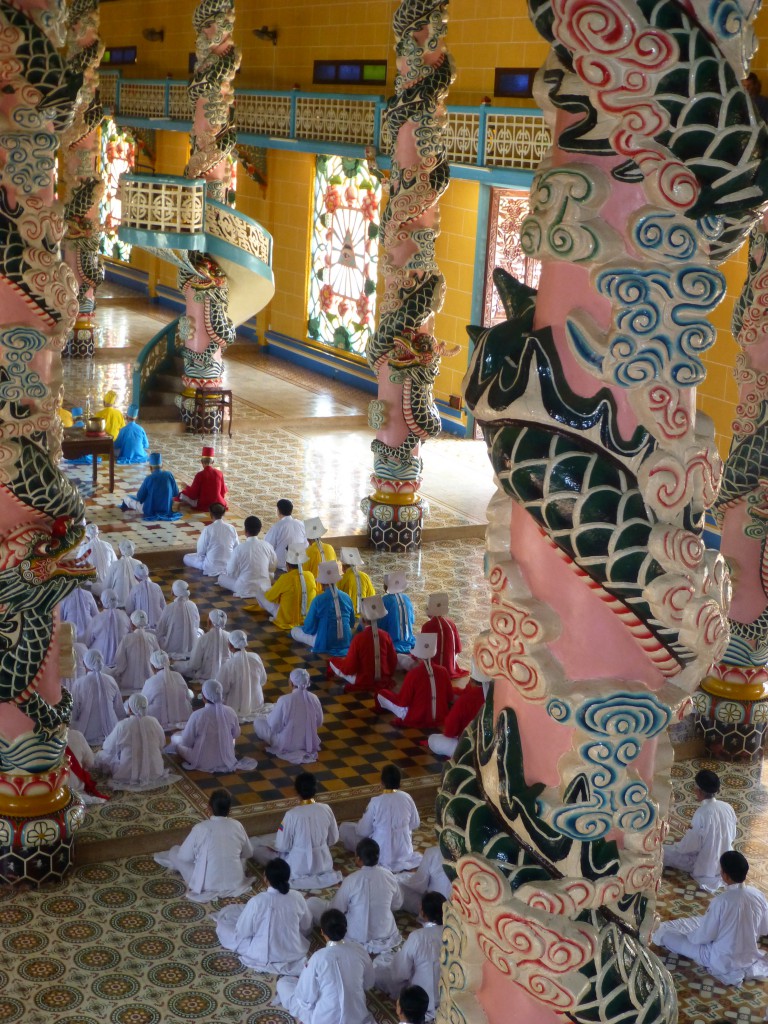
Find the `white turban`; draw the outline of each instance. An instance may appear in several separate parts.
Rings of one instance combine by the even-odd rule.
[[[141,609],[135,609],[130,616],[130,620],[133,625],[138,628],[142,628],[148,626],[148,617],[146,612]]]
[[[99,535],[99,527],[95,523],[91,523],[86,526],[85,534],[88,539],[93,539]]]
[[[220,609],[212,609],[209,614],[209,621],[212,626],[222,628],[227,624],[227,613]]]
[[[175,597],[189,597],[189,587],[185,580],[176,580],[172,585],[172,592]]]
[[[310,675],[306,669],[298,668],[293,670],[292,670],[289,677],[292,684],[299,689],[308,689],[310,685]]]
[[[209,679],[203,683],[202,690],[203,697],[210,702],[216,704],[221,704],[223,701],[223,689],[220,682],[214,679]]]
[[[118,596],[115,590],[108,588],[102,592],[101,597],[102,606],[106,609],[114,609],[118,607]]]
[[[170,664],[170,660],[167,654],[161,650],[154,650],[150,656],[150,664],[155,668],[159,670],[168,667]]]
[[[104,667],[104,660],[103,656],[99,650],[94,648],[95,649],[88,650],[83,657],[83,663],[89,670],[98,672]]]
[[[121,554],[126,557],[131,557],[135,551],[135,544],[127,538],[119,542],[118,547]]]
[[[148,702],[145,696],[140,693],[132,693],[124,705],[127,713],[132,713],[137,717],[142,717],[147,714]]]
[[[246,633],[241,630],[235,630],[230,633],[229,642],[235,649],[241,650],[247,648],[248,639]]]
[[[149,570],[147,566],[142,562],[138,562],[134,569],[134,575],[137,580],[141,581],[146,580],[149,576]]]

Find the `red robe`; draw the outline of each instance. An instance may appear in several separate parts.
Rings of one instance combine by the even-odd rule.
[[[222,472],[214,467],[209,465],[202,468],[195,476],[191,485],[183,489],[181,493],[189,498],[197,501],[196,510],[204,512],[209,510],[211,504],[219,503],[227,509],[228,505],[226,499],[227,489]]]
[[[470,682],[459,694],[445,720],[443,728],[443,735],[450,738],[458,738],[461,734],[473,720],[484,704],[485,699],[482,687],[476,683]]]
[[[399,694],[383,690],[380,694],[398,706],[408,708],[407,713],[401,724],[406,727],[431,728],[442,725],[445,720],[453,693],[449,675],[445,668],[432,662],[431,667],[434,680],[434,688],[428,672],[426,662],[421,662],[407,673]]]
[[[355,634],[346,657],[331,657],[330,662],[344,675],[356,675],[356,680],[351,689],[363,691],[377,691],[383,687],[390,687],[394,685],[392,676],[397,666],[397,654],[389,634],[381,629],[377,629],[380,654],[380,674],[376,676],[374,641],[373,631],[370,625],[362,631]]]
[[[462,645],[456,625],[452,619],[442,616],[436,616],[429,619],[422,628],[422,632],[433,633],[437,634],[437,652],[432,661],[433,665],[440,665],[447,670],[451,678],[455,678],[467,675],[466,671],[461,669],[456,662],[456,654],[462,651]]]

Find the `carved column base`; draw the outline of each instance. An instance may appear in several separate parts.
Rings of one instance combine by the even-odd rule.
[[[199,408],[194,398],[178,396],[176,402],[182,422],[187,430],[199,434],[211,434],[220,433],[222,429],[223,416],[220,408],[212,405]]]
[[[763,747],[768,726],[768,685],[762,682],[741,684],[729,682],[715,677],[707,677],[693,697],[697,718],[697,727],[703,736],[707,755],[715,759],[730,762],[757,762],[763,758]]]
[[[375,550],[391,552],[406,552],[420,548],[423,520],[428,508],[426,501],[413,495],[406,496],[415,499],[406,503],[397,501],[398,495],[376,495],[361,500],[361,508],[367,518],[368,532],[371,543]]]
[[[62,356],[70,358],[92,358],[95,350],[95,325],[92,319],[88,317],[79,317],[69,335]]]

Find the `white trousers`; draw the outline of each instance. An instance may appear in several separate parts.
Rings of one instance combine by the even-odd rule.
[[[311,647],[315,644],[316,635],[311,635],[307,633],[300,627],[293,627],[291,630],[291,637],[298,642],[303,643]]]
[[[183,563],[188,566],[201,570],[203,570],[204,558],[196,553],[188,553],[183,556]]]
[[[253,720],[253,727],[255,736],[267,744],[271,743],[272,737],[271,729],[266,716],[262,716]]]
[[[428,745],[430,750],[438,756],[448,757],[452,757],[458,744],[458,738],[451,738],[441,734],[433,734],[428,737]]]
[[[143,511],[143,503],[140,502],[135,498],[129,495],[126,495],[123,500],[129,509],[141,512]]]
[[[395,704],[381,694],[377,694],[377,699],[380,706],[390,711],[398,718],[402,720],[406,717],[409,709]]]
[[[397,652],[397,668],[407,672],[417,664],[417,660],[410,653],[401,653]]]
[[[279,604],[268,601],[264,595],[264,592],[259,592],[255,598],[259,605],[273,617],[276,615],[279,609]]]
[[[179,497],[180,501],[192,507],[192,508],[196,508],[198,503],[198,499],[193,499],[182,493],[180,493]]]
[[[341,678],[351,684],[354,684],[356,680],[356,674],[350,675],[345,674],[340,671],[332,662],[329,662],[329,666],[332,671],[336,676]]]
[[[275,849],[276,833],[272,833],[259,836],[251,837],[251,858],[261,865],[265,865],[274,858],[280,856]]]
[[[342,822],[339,826],[339,840],[348,851],[354,852],[358,843],[363,837],[357,832],[357,822]]]

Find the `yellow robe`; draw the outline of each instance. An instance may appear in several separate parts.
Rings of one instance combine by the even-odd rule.
[[[60,419],[64,428],[72,428],[74,424],[74,420],[71,414],[67,409],[60,407],[57,411]]]
[[[265,594],[266,599],[271,602],[280,604],[274,619],[275,625],[279,628],[288,630],[303,623],[304,617],[301,613],[301,601],[302,595],[298,569],[293,569],[279,577]],[[316,584],[314,576],[305,568],[303,572],[306,585],[307,597],[307,611],[316,594]]]
[[[95,418],[101,418],[105,420],[105,431],[115,440],[116,440],[121,428],[125,426],[126,422],[122,413],[118,409],[111,406],[107,406],[95,414]]]
[[[348,567],[338,585],[338,589],[348,595],[352,601],[356,617],[360,616],[362,610],[358,606],[358,597],[360,600],[375,595],[375,589],[369,576],[361,570],[358,570],[361,591],[358,596],[358,591],[357,581],[354,573],[352,567]]]
[[[318,548],[316,539],[308,542],[307,553],[308,559],[304,567],[312,573],[315,578],[317,578],[319,565],[324,561],[331,561],[336,560],[336,553],[333,547],[329,544],[320,541],[325,558],[321,559],[320,552]]]

